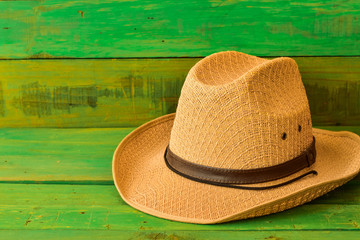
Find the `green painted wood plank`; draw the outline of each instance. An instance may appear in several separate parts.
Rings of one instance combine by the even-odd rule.
[[[360,58],[325,58],[320,57],[316,58],[294,58],[298,64],[307,93],[311,112],[313,124],[318,125],[360,125],[360,61],[356,63]]]
[[[336,55],[359,55],[360,3],[356,0],[344,1],[340,0],[328,1],[324,0],[298,1],[280,0],[242,1],[238,0],[232,1],[213,0],[209,1],[196,1],[192,0],[176,1],[134,0],[130,1],[98,0],[66,1],[60,0],[34,1],[0,1],[0,58],[40,58],[63,57],[87,58],[118,57],[155,57],[204,56],[220,50],[240,50],[252,54],[264,56],[295,55],[299,56]]]
[[[30,128],[26,129],[20,128],[2,128],[0,132],[0,181],[26,182],[31,183],[35,182],[56,183],[99,184],[112,184],[111,165],[113,153],[120,142],[127,134],[131,132],[134,128],[41,128]],[[348,130],[356,133],[360,135],[360,126],[346,127],[335,127],[322,127],[331,130]],[[360,181],[360,177],[356,178]]]
[[[182,85],[189,69],[201,58],[177,58],[173,59],[153,59],[89,60],[26,60],[12,61],[8,60],[0,61],[0,127],[120,127],[137,126],[156,117],[169,113],[175,112]],[[296,57],[308,95],[314,125],[360,125],[360,61],[360,57]]]
[[[70,181],[88,183],[88,180],[99,182],[112,183],[111,170],[111,163],[113,153],[119,143],[132,129],[127,128],[115,129],[108,128],[100,129],[90,129],[86,128],[78,129],[37,129],[0,129],[0,172],[0,181],[27,181],[31,180],[40,181],[61,181],[59,182]]]
[[[241,221],[220,225],[213,225],[201,226],[169,221],[151,216],[136,210],[127,205],[110,206],[111,208],[105,207],[101,205],[95,206],[89,206],[75,205],[71,201],[69,206],[61,205],[45,206],[40,203],[34,206],[22,205],[0,206],[0,228],[5,229],[102,229],[129,230],[140,229],[163,230],[163,229],[186,230],[276,230],[291,230],[289,229],[312,230],[316,229],[323,230],[333,229],[342,230],[358,230],[360,218],[360,205],[307,205],[269,216],[248,220]]]
[[[324,204],[314,202],[276,214],[247,220],[217,225],[201,225],[180,223],[162,219],[148,215],[137,210],[124,203],[118,195],[114,186],[87,186],[65,185],[47,185],[37,184],[33,185],[15,184],[0,184],[1,192],[6,196],[0,200],[0,229],[76,229],[99,230],[152,230],[156,231],[165,230],[211,230],[215,231],[230,230],[330,230],[359,230],[360,214],[360,204]]]
[[[161,59],[155,60],[149,59],[133,60],[70,60],[0,61],[0,80],[2,84],[2,113],[0,127],[100,127],[137,126],[153,118],[175,111],[178,98],[184,80],[188,71],[197,59]]]
[[[40,203],[47,205],[66,205],[70,202],[76,202],[77,205],[86,206],[99,205],[103,206],[126,205],[119,195],[114,185],[76,185],[60,184],[56,185],[52,184],[23,184],[1,183],[0,186],[1,192],[3,193],[0,201],[0,205],[28,205],[32,206]],[[336,189],[311,202],[314,204],[347,205],[360,205],[360,189],[359,184],[355,181],[350,181],[350,182]]]
[[[110,240],[114,239],[118,240],[129,239],[134,240],[138,239],[155,240],[216,240],[220,239],[233,240],[245,239],[282,240],[295,240],[299,239],[316,240],[321,239],[336,240],[340,239],[355,240],[359,239],[359,231],[287,231],[178,231],[160,230],[162,231],[144,230],[133,231],[95,230],[90,231],[84,230],[0,230],[0,234],[4,239],[9,240],[15,239],[20,240],[36,239],[41,240],[45,239],[60,240],[66,239],[69,240],[84,240],[93,239]]]

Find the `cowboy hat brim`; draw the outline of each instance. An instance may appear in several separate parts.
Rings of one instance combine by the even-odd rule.
[[[116,187],[124,201],[131,206],[148,214],[167,219],[184,222],[204,224],[211,224],[260,216],[282,211],[308,202],[342,185],[357,175],[360,169],[360,136],[346,131],[336,132],[313,128],[313,133],[316,139],[316,146],[317,154],[316,161],[310,168],[317,171],[319,175],[306,177],[286,185],[279,187],[260,191],[236,189],[211,185],[190,180],[175,173],[166,166],[164,159],[164,151],[168,144],[175,114],[168,114],[144,124],[136,129],[121,141],[113,155],[113,176]]]

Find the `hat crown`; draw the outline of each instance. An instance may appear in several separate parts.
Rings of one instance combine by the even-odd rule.
[[[203,59],[193,66],[187,76],[182,89],[170,138],[170,148],[175,154],[188,161],[212,167],[238,169],[249,169],[273,166],[287,161],[297,156],[307,148],[312,142],[312,128],[310,112],[306,94],[296,62],[292,59],[285,57],[268,60],[233,51],[226,51],[213,54]]]

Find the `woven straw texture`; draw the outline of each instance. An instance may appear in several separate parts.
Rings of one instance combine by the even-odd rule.
[[[282,58],[267,60],[236,52],[221,52],[209,56],[200,61],[190,70],[182,90],[176,115],[172,114],[161,117],[143,125],[126,137],[119,145],[114,154],[113,163],[113,173],[115,184],[122,198],[130,205],[142,211],[160,217],[179,221],[197,223],[216,223],[264,215],[284,210],[307,202],[345,183],[356,175],[360,168],[360,137],[350,132],[333,132],[312,128],[309,108],[306,95],[296,63],[291,58]],[[318,176],[309,176],[282,187],[259,191],[234,189],[210,185],[189,180],[178,175],[166,167],[163,157],[166,146],[170,143],[171,150],[183,158],[200,164],[217,167],[239,169],[247,169],[271,166],[284,162],[298,155],[311,144],[313,134],[315,136],[317,153],[316,163],[304,171],[314,170],[318,171]],[[288,180],[286,178],[266,183],[271,185],[278,182]]]
[[[294,60],[287,58],[278,58],[274,60],[267,60],[231,51],[213,54],[200,61],[190,70],[182,90],[177,110],[177,114],[171,134],[170,149],[180,157],[199,164],[222,168],[249,169],[276,165],[295,157],[307,148],[312,143],[312,130],[310,112],[305,91],[297,65]],[[286,140],[281,138],[285,132]],[[301,125],[301,132],[297,130]]]

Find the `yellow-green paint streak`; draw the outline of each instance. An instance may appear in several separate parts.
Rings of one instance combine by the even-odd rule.
[[[0,58],[6,59],[31,58],[61,58],[65,57],[78,58],[155,57],[189,57],[204,56],[222,50],[236,50],[259,56],[279,56],[283,55],[302,56],[351,56],[360,55],[359,41],[360,23],[360,2],[356,0],[334,0],[330,2],[326,0],[293,1],[283,0],[272,1],[264,0],[257,1],[243,0],[226,1],[222,0],[214,0],[198,1],[194,0],[172,1],[140,0],[124,1],[102,0],[75,0],[19,1],[0,1]]]
[[[1,118],[0,127],[103,127],[134,126],[161,115],[175,111],[182,84],[190,67],[197,61],[193,59],[183,59],[171,60],[167,59],[155,60],[133,60],[43,60],[0,61],[0,81],[3,87],[4,104],[5,112]]]
[[[118,127],[137,126],[149,120],[168,113],[175,112],[180,92],[188,71],[200,58],[176,58],[172,59],[95,59],[73,60],[69,59],[57,60],[0,60],[0,127]],[[314,125],[360,125],[360,71],[360,57],[296,57],[307,92]]]
[[[2,83],[0,81],[0,116],[4,117],[5,115],[5,102],[4,98],[3,91]]]

